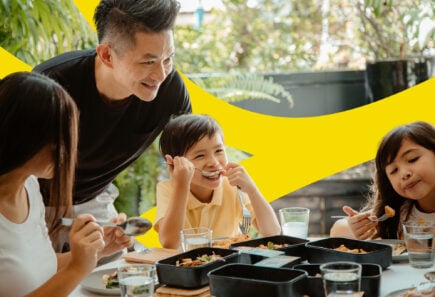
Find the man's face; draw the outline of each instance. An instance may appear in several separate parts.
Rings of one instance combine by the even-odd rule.
[[[173,59],[174,51],[173,32],[171,30],[158,33],[149,33],[137,32],[135,35],[135,46],[126,50],[122,53],[118,54],[112,51],[113,63],[113,73],[114,77],[123,89],[122,92],[128,96],[133,94],[142,100],[148,102],[153,100],[156,96],[161,84],[166,78],[173,68]]]

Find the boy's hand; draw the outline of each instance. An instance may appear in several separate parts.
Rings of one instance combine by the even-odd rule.
[[[244,167],[236,163],[230,162],[229,162],[223,172],[223,175],[227,176],[229,183],[233,186],[237,186],[244,192],[248,192],[254,188],[255,188],[255,184],[254,183],[247,172],[244,168]]]
[[[168,165],[168,170],[169,174],[172,178],[178,182],[183,183],[190,185],[195,169],[194,165],[186,158],[177,156],[173,157],[169,155],[165,155],[166,162]]]

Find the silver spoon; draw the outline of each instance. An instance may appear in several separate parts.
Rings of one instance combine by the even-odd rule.
[[[118,224],[98,220],[96,221],[99,225],[104,226],[113,227],[117,227],[121,228],[126,235],[131,236],[136,236],[141,235],[145,233],[152,227],[152,223],[148,220],[144,218],[138,217],[130,217],[125,222]],[[61,218],[61,224],[65,226],[71,226],[73,222],[73,218]]]
[[[214,171],[208,171],[202,170],[196,167],[194,167],[194,169],[199,171],[200,172],[202,176],[207,177],[214,177],[218,175],[222,172],[222,168],[219,169]],[[170,166],[174,166],[174,165],[170,163],[165,163]]]

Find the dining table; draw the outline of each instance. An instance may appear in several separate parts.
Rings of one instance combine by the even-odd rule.
[[[409,288],[425,281],[424,275],[426,272],[434,270],[434,268],[417,269],[412,267],[407,261],[401,261],[403,262],[394,263],[382,272],[381,279],[380,297],[386,297],[391,293],[400,290]],[[70,295],[70,297],[100,297],[104,295],[94,293],[87,290],[80,284]],[[117,265],[117,261],[125,261],[123,260],[118,260],[103,265],[96,268],[94,271],[110,269],[116,270]]]

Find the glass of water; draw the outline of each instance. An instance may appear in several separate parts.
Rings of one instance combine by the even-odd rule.
[[[412,267],[417,268],[429,268],[433,266],[434,260],[434,255],[435,243],[434,239],[435,227],[433,223],[428,222],[424,223],[414,222],[405,222],[403,225],[403,229],[405,237],[405,241],[408,253],[409,261]]]
[[[291,236],[301,238],[306,238],[308,235],[309,219],[309,215],[310,211],[308,208],[298,207],[290,207],[286,208],[280,208],[279,213],[280,221],[283,235]]]
[[[118,266],[118,277],[119,285],[122,297],[153,297],[154,293],[154,286],[156,273],[154,265],[148,264],[143,264],[127,263],[121,262]]]
[[[195,228],[182,229],[180,232],[181,243],[183,252],[185,252],[197,248],[208,247],[212,247],[212,230],[208,228],[204,227],[199,227]]]
[[[346,262],[333,262],[327,263],[320,265],[320,269],[322,276],[324,291],[326,297],[338,297],[355,296],[354,294],[360,291],[361,273],[362,268],[361,264],[353,262]]]

